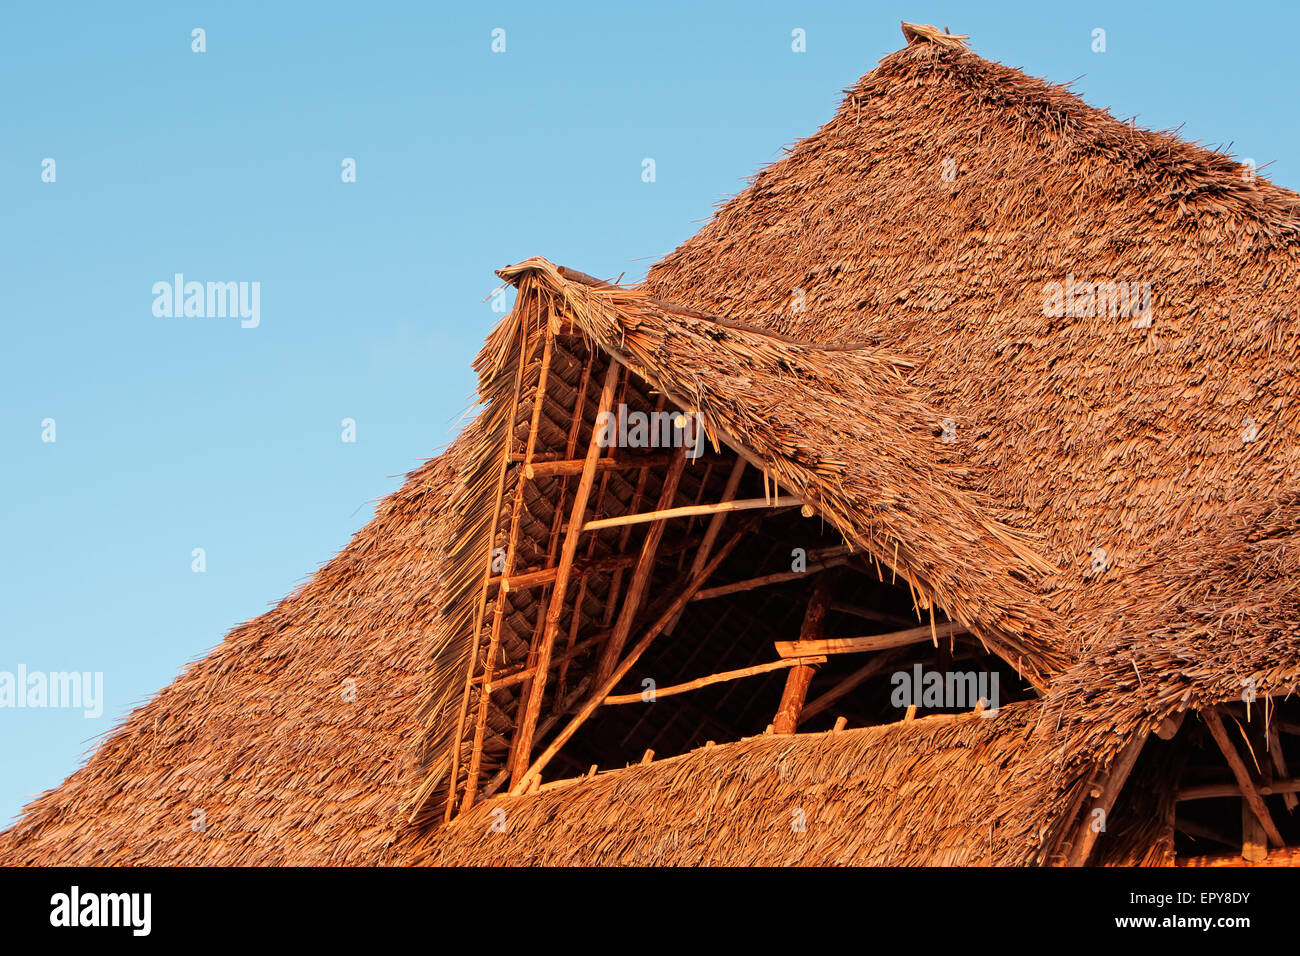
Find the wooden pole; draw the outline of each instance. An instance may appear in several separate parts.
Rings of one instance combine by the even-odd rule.
[[[580,475],[586,459],[567,459],[561,460],[538,462],[525,466],[524,477],[533,481],[548,477]],[[630,470],[646,467],[662,467],[670,462],[672,454],[656,454],[629,458],[601,458],[596,467],[599,473]]]
[[[791,734],[796,732],[808,689],[816,670],[815,666],[804,664],[794,668],[789,672],[781,700],[773,721],[773,734]],[[824,634],[825,620],[831,597],[832,576],[827,574],[818,579],[809,599],[801,628],[799,643],[804,644],[819,641]]]
[[[778,510],[801,506],[800,500],[792,496],[778,496],[770,500],[762,498],[726,501],[702,505],[685,506],[595,520],[587,522],[581,529],[587,532],[642,523],[657,522],[696,515],[715,514],[760,509]]]
[[[1144,728],[1136,733],[1132,740],[1117,754],[1112,763],[1100,794],[1085,813],[1076,832],[1076,836],[1067,859],[1067,865],[1077,867],[1086,863],[1101,831],[1096,825],[1094,814],[1099,808],[1103,814],[1103,820],[1108,817],[1121,790],[1138,758],[1150,732]]]
[[[1267,732],[1269,753],[1275,772],[1284,780],[1290,776],[1282,749],[1279,733],[1275,724],[1270,724]],[[1286,808],[1293,813],[1299,802],[1294,793],[1286,793],[1283,798]]]
[[[500,520],[508,469],[512,457],[511,450],[516,415],[522,392],[523,374],[526,363],[524,351],[527,340],[527,333],[521,317],[519,336],[520,340],[511,408],[505,423],[502,452],[494,500],[492,523],[489,527],[483,581],[473,620],[473,635],[467,668],[466,682],[456,726],[450,747],[448,789],[444,811],[444,823],[450,820],[453,812],[458,780],[460,754],[469,708],[470,694],[478,659],[483,619],[487,602],[488,582],[491,578],[493,561],[493,535]],[[417,801],[413,816],[419,813],[428,797],[423,795]],[[482,735],[476,729],[476,738],[481,746]]]
[[[943,623],[932,626],[927,625],[884,634],[850,638],[841,638],[776,642],[775,646],[778,654],[783,657],[807,656],[817,654],[857,653],[889,649],[933,640],[937,637],[948,637],[959,636],[966,633],[966,627],[956,623]]]
[[[1248,770],[1230,739],[1219,715],[1212,706],[1200,712],[1216,743],[1229,765],[1240,788],[1244,800],[1258,821],[1270,841],[1279,848],[1286,845],[1270,815],[1259,791]]]
[[[541,772],[558,751],[577,731],[586,720],[601,704],[627,672],[645,652],[671,619],[684,608],[692,596],[731,553],[743,538],[753,530],[755,522],[747,522],[719,549],[705,566],[694,576],[650,627],[605,682],[596,689],[571,720],[520,779],[512,784],[511,794],[520,793],[535,779],[539,779]]]
[[[492,628],[484,666],[478,713],[476,717],[469,772],[462,804],[462,813],[470,808],[476,797],[477,783],[481,770],[483,742],[490,705],[490,688],[503,625],[506,599],[506,592],[499,589],[493,613]],[[547,391],[554,340],[548,329],[544,334],[544,345],[522,466],[526,468],[535,454],[541,414]],[[504,562],[504,576],[512,575],[516,558],[521,513],[525,495],[525,485],[523,479],[517,476]],[[512,420],[508,427],[513,431],[514,424]]]
[[[1257,863],[1263,861],[1269,854],[1268,837],[1258,819],[1246,800],[1242,798],[1241,805],[1242,835],[1241,858],[1250,863]]]
[[[595,672],[594,681],[597,686],[603,683],[613,669],[622,652],[636,617],[640,611],[651,580],[658,551],[666,525],[661,522],[651,526],[646,535],[616,623],[606,644],[601,653]],[[660,509],[670,507],[675,497],[686,464],[685,448],[678,450],[665,476],[659,502]]]
[[[716,513],[711,517],[702,542],[695,555],[687,575],[688,580],[696,574],[708,559],[717,538],[726,519],[726,513]],[[737,457],[724,488],[721,500],[726,503],[734,500],[747,464],[743,458]],[[681,614],[666,627],[666,632],[671,635],[680,621]]]
[[[1240,785],[1236,783],[1217,783],[1191,786],[1179,790],[1176,798],[1178,802],[1217,798],[1238,797],[1242,796]],[[1283,779],[1274,781],[1267,785],[1261,785],[1256,788],[1262,797],[1277,794],[1287,795],[1300,792],[1300,779]]]
[[[687,692],[715,684],[799,666],[824,663],[827,659],[823,657],[784,659],[753,666],[722,672],[664,688],[656,688],[654,692],[654,700]],[[605,705],[629,704],[646,702],[641,692],[622,695],[611,695],[604,700]]]
[[[515,760],[512,781],[521,778],[531,758],[531,745],[542,705],[552,652],[564,606],[569,577],[580,538],[580,530],[596,473],[596,464],[602,451],[600,417],[610,410],[620,370],[620,365],[611,358],[603,385],[598,411],[586,457],[586,464],[575,493],[569,528],[562,548],[557,576],[548,606],[536,664],[536,675],[531,685],[524,716],[515,745]]]

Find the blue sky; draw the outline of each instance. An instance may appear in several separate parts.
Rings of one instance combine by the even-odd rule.
[[[469,363],[497,316],[486,302],[497,267],[537,254],[597,275],[634,279],[693,232],[747,177],[832,116],[844,88],[902,44],[900,19],[951,26],[985,56],[1074,87],[1090,103],[1253,159],[1281,186],[1300,187],[1300,125],[1296,124],[1290,36],[1300,24],[1294,5],[1175,4],[1141,9],[1132,3],[966,5],[929,3],[657,3],[650,4],[196,3],[12,4],[0,37],[0,277],[0,670],[103,672],[104,713],[0,707],[0,825],[78,766],[96,739],[241,621],[258,615],[336,553],[408,471],[449,443],[474,389]],[[244,329],[236,318],[156,318],[152,286],[181,272],[189,279],[260,282],[260,325]],[[505,29],[506,52],[492,53],[492,29]],[[192,573],[193,548],[205,549],[207,571]],[[205,29],[206,53],[192,52],[192,29]],[[806,31],[806,53],[791,52],[793,29]],[[341,182],[341,163],[356,160],[356,183]],[[356,442],[341,441],[343,418],[356,421]],[[1106,30],[1106,53],[1092,52],[1094,28]],[[656,182],[641,181],[645,157],[656,160]],[[42,441],[43,420],[54,419],[56,442]],[[42,182],[44,159],[54,159],[55,182]]]

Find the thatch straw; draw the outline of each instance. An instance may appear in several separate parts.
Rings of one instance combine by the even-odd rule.
[[[1037,806],[1033,766],[1024,756],[1034,750],[1034,705],[1009,705],[996,716],[935,717],[884,726],[820,734],[768,735],[701,749],[677,758],[605,772],[584,780],[561,783],[535,794],[490,799],[407,851],[416,863],[474,865],[945,865],[1023,864],[1033,859],[1037,826],[1053,817],[1052,808]]]

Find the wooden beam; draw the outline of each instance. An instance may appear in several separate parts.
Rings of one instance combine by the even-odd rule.
[[[545,623],[537,656],[536,675],[531,684],[523,719],[514,748],[514,766],[512,781],[522,777],[531,759],[531,746],[543,700],[552,653],[564,606],[570,574],[580,538],[580,530],[596,474],[596,464],[602,452],[599,429],[594,428],[585,459],[587,466],[582,473],[575,493],[568,532],[565,537],[559,562],[559,569],[546,611]],[[609,411],[620,371],[619,364],[611,359],[605,378],[600,398],[598,415]]]
[[[747,592],[766,586],[793,581],[818,574],[847,564],[850,559],[845,555],[809,564],[804,571],[795,571],[777,572],[703,590],[692,600],[697,601],[708,600],[737,593]]]
[[[1214,708],[1210,707],[1200,712],[1221,752],[1227,761],[1241,790],[1242,796],[1259,822],[1268,838],[1275,846],[1284,847],[1285,843],[1270,815],[1258,788],[1228,735],[1219,715]]]
[[[637,615],[640,611],[653,574],[654,566],[666,525],[661,522],[651,526],[646,535],[618,617],[610,636],[601,652],[594,674],[594,683],[599,686],[611,673],[623,650]],[[669,508],[675,499],[680,481],[685,469],[686,457],[684,448],[678,450],[664,478],[659,501],[660,509]]]
[[[1238,783],[1216,783],[1191,786],[1179,790],[1176,798],[1178,802],[1217,798],[1242,797],[1242,791]],[[1300,792],[1300,779],[1285,779],[1274,781],[1266,785],[1258,785],[1257,789],[1261,796],[1268,796],[1278,794],[1294,794]]]
[[[817,669],[809,664],[803,664],[792,669],[788,675],[781,699],[773,720],[773,734],[792,734],[796,732],[808,689]],[[801,627],[799,644],[806,645],[820,641],[824,634],[825,620],[831,597],[832,576],[823,574],[818,580],[810,595]]]
[[[493,577],[489,582],[489,590],[503,585],[508,593],[547,585],[553,583],[558,573],[558,567],[538,568],[513,574]],[[575,559],[570,577],[576,579],[628,568],[638,561],[638,553],[608,555],[598,559]],[[660,546],[660,556],[681,553],[699,545],[702,539],[701,535],[692,535]]]
[[[696,552],[687,576],[688,580],[696,574],[708,559],[727,517],[726,513],[716,513],[711,516],[704,538]],[[747,463],[738,455],[724,487],[721,500],[726,503],[734,500]],[[666,628],[666,633],[671,635],[679,622],[682,615],[678,615]]]
[[[1290,776],[1284,755],[1281,746],[1280,737],[1276,725],[1270,724],[1267,732],[1268,736],[1268,750],[1275,771],[1284,780]],[[1284,804],[1289,812],[1293,812],[1300,803],[1294,793],[1287,792],[1283,795]]]
[[[1082,866],[1086,863],[1101,831],[1094,824],[1093,814],[1099,809],[1103,812],[1103,819],[1108,818],[1119,795],[1149,736],[1149,730],[1143,727],[1113,759],[1100,793],[1089,807],[1086,803],[1087,808],[1076,832],[1076,836],[1067,858],[1066,865],[1075,867]]]
[[[627,672],[645,652],[670,621],[684,608],[693,595],[731,553],[744,537],[751,533],[756,522],[747,522],[731,536],[702,569],[688,582],[648,629],[610,676],[591,696],[521,778],[512,785],[510,793],[521,793],[534,779],[539,779],[542,771],[553,756],[573,736],[586,720],[604,701]]]
[[[783,659],[758,665],[721,672],[680,684],[662,688],[655,688],[654,700],[687,692],[715,684],[798,666],[824,663],[827,658],[823,657]],[[604,705],[619,705],[645,702],[641,692],[622,695],[611,695],[605,699]]]
[[[586,459],[567,459],[532,463],[524,466],[524,477],[529,480],[537,480],[549,477],[580,475]],[[622,471],[646,467],[660,467],[669,464],[672,456],[670,452],[665,454],[645,455],[639,457],[601,458],[596,465],[598,473]]]
[[[488,583],[491,579],[494,561],[493,536],[501,518],[508,466],[514,456],[511,451],[514,435],[515,420],[522,395],[523,376],[526,363],[524,352],[528,337],[522,322],[519,328],[519,347],[511,408],[504,425],[503,445],[494,499],[492,524],[489,528],[482,585],[473,620],[473,636],[467,667],[466,681],[456,726],[450,747],[448,788],[444,811],[444,823],[450,820],[453,813],[458,781],[460,753],[468,717],[470,696],[481,644],[483,619],[485,615],[488,596]],[[476,779],[473,765],[481,758],[483,734],[476,721],[475,734],[471,754],[472,767],[471,778]],[[423,793],[417,801],[412,819],[423,807],[428,795]],[[472,802],[473,784],[467,784],[467,802]],[[480,700],[480,707],[486,720],[486,705]],[[491,661],[493,649],[487,657]]]
[[[794,641],[776,642],[775,646],[778,654],[783,657],[807,656],[817,654],[857,653],[889,649],[927,641],[936,641],[941,637],[955,637],[966,633],[966,627],[956,623],[946,622],[931,626],[927,625],[884,634],[849,638],[835,638],[812,641]]]
[[[493,676],[487,692],[492,693],[511,687],[529,680],[536,675],[536,666],[517,665],[506,672]],[[604,632],[589,639],[576,643],[562,654],[553,656],[551,667],[556,668],[570,661],[596,646],[607,636]],[[480,675],[475,681],[481,683],[485,675]]]
[[[595,520],[587,522],[581,530],[587,532],[642,523],[657,522],[696,515],[716,514],[760,509],[777,510],[801,506],[800,500],[792,496],[778,496],[770,500],[761,498],[726,501],[702,505],[685,506]]]

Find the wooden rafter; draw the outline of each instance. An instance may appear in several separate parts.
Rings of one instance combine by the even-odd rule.
[[[1200,713],[1236,779],[1244,800],[1257,819],[1268,839],[1277,847],[1285,846],[1285,842],[1270,815],[1257,785],[1235,747],[1232,743],[1219,715],[1213,707],[1209,707]]]
[[[1284,754],[1282,750],[1280,738],[1276,725],[1270,723],[1267,731],[1269,755],[1275,772],[1284,780],[1290,776]],[[1293,792],[1284,793],[1283,799],[1288,811],[1294,811],[1300,802]]]
[[[776,510],[801,506],[801,500],[792,496],[777,496],[770,499],[760,498],[717,502],[708,504],[685,506],[595,520],[587,522],[582,530],[587,532],[642,523],[659,522],[684,517],[761,509]]]
[[[889,649],[932,640],[937,645],[938,637],[955,637],[967,633],[966,627],[956,623],[944,622],[883,634],[849,638],[838,638],[775,642],[777,653],[783,657],[807,656],[814,654],[828,654],[857,653]]]
[[[507,596],[505,590],[498,590],[493,616],[487,654],[484,660],[478,711],[472,744],[469,771],[461,810],[466,810],[473,805],[482,761],[483,741],[490,705],[490,689],[492,682],[492,673],[500,643]],[[527,467],[535,453],[541,413],[545,400],[554,348],[554,337],[547,331],[544,335],[543,350],[523,458],[523,467]],[[521,476],[517,474],[507,539],[507,544],[503,570],[506,575],[512,574],[516,558],[521,515],[525,496],[525,485]],[[521,344],[519,362],[523,364],[527,338]],[[446,818],[450,817],[454,789],[448,803]],[[475,667],[476,661],[472,655],[470,664],[471,670]],[[509,426],[513,433],[513,420]]]
[[[723,525],[726,520],[726,513],[716,513],[711,516],[704,538],[696,552],[687,575],[688,580],[696,574],[708,559]],[[734,501],[747,463],[738,455],[729,475],[720,500],[725,502]],[[672,634],[681,618],[680,614],[666,627],[666,633]],[[702,483],[702,492],[706,485]]]
[[[458,780],[460,754],[481,641],[484,611],[487,599],[488,583],[492,575],[494,560],[492,533],[500,520],[509,465],[514,457],[512,447],[515,420],[522,395],[523,374],[526,363],[525,349],[528,338],[524,325],[521,321],[519,332],[519,348],[511,409],[505,421],[505,433],[496,486],[481,592],[473,623],[473,634],[467,669],[466,681],[456,726],[451,742],[449,760],[448,789],[444,813],[444,822],[450,820],[453,811]],[[413,818],[422,808],[427,796],[421,796],[416,802]],[[475,753],[481,748],[482,733],[476,729]]]
[[[1193,785],[1179,789],[1176,799],[1180,802],[1219,798],[1242,797],[1242,791],[1238,783],[1217,783]],[[1265,785],[1258,785],[1257,790],[1262,797],[1278,794],[1286,795],[1300,793],[1300,779],[1280,779]]]
[[[524,477],[530,480],[539,480],[546,477],[567,476],[575,476],[581,474],[585,459],[566,459],[534,463],[524,467]],[[605,457],[599,460],[596,466],[598,473],[633,470],[640,468],[662,467],[670,462],[671,453],[626,458]]]
[[[552,589],[536,658],[536,676],[532,681],[526,701],[522,701],[523,717],[514,743],[512,781],[522,778],[531,756],[531,746],[543,700],[552,653],[564,606],[570,572],[580,539],[581,527],[596,474],[596,465],[602,450],[598,429],[593,428],[586,458],[587,467],[583,470],[574,497],[572,512],[559,561],[559,571]],[[610,410],[621,367],[611,359],[602,390],[597,418]]]
[[[640,611],[650,584],[655,562],[665,529],[665,523],[655,523],[647,532],[617,620],[601,654],[595,671],[594,682],[599,686],[609,676],[622,652],[636,617]],[[685,450],[681,449],[675,454],[664,479],[660,497],[660,509],[670,507],[675,497],[686,463]]]
[[[654,700],[684,693],[716,684],[794,667],[824,663],[826,657],[816,657],[778,660],[758,665],[721,672],[663,688],[656,688],[654,692]],[[604,705],[619,705],[645,702],[642,692],[621,695],[611,695],[605,699]]]

